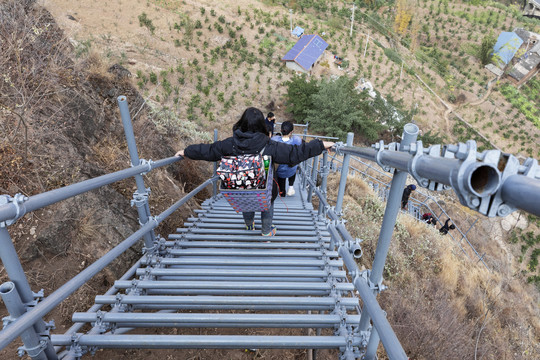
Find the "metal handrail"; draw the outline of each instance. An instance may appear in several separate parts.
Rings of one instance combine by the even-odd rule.
[[[372,319],[375,327],[381,336],[381,340],[386,351],[391,359],[407,359],[406,354],[401,345],[378,303],[375,296],[370,288],[366,277],[359,276],[361,272],[358,267],[354,258],[354,254],[360,249],[358,242],[347,231],[343,224],[335,225],[331,223],[328,227],[332,239],[331,248],[337,247],[338,251],[344,262],[350,276],[354,279],[353,282],[363,301],[365,306],[364,310],[368,312]],[[300,172],[319,199],[319,206],[324,206],[327,216],[335,223],[339,222],[339,217],[328,203],[326,197],[321,190],[317,188],[314,180],[309,177],[309,171],[307,174],[304,169],[300,168]]]
[[[16,339],[20,334],[49,312],[79,288],[133,245],[148,232],[156,228],[160,223],[207,186],[212,183],[218,180],[218,176],[207,180],[168,208],[159,215],[155,217],[151,217],[147,223],[102,257],[82,271],[38,304],[31,310],[27,312],[12,323],[7,328],[0,332],[0,349],[4,348],[12,341]]]
[[[21,197],[16,195],[14,199],[9,196],[7,200],[5,195],[3,196],[4,200],[0,207],[0,223],[7,221],[14,221],[21,217],[25,214],[42,208],[77,195],[79,195],[87,192],[118,181],[132,177],[139,174],[143,174],[157,168],[169,165],[181,159],[180,157],[170,157],[161,160],[144,162],[140,165],[90,179],[29,197]],[[12,201],[20,197],[21,201]]]
[[[461,240],[465,239],[472,251],[476,254],[479,261],[481,261],[489,271],[489,268],[474,246],[469,240],[466,235],[452,219],[448,214],[433,197],[426,193],[419,192],[420,194],[425,196],[425,198],[432,201],[437,205],[441,212],[441,214],[445,214],[452,222],[456,227],[456,229],[462,236]],[[351,168],[363,176],[376,182],[383,186],[386,190],[383,192],[386,194],[390,187],[390,185],[371,175],[353,166],[349,165],[349,168]],[[428,203],[424,200],[420,200],[411,195],[410,201],[419,205],[427,208],[433,215],[438,222],[443,223],[440,219],[441,215],[437,215]],[[386,177],[391,178],[390,176],[374,167],[352,156],[351,158],[377,172]],[[467,257],[472,260],[470,256],[461,245],[461,242],[459,241],[449,232],[448,234],[456,243]],[[331,159],[341,163],[343,162],[334,155]],[[418,221],[422,221],[418,216],[414,216]],[[381,200],[386,201],[386,196]],[[380,198],[382,194],[379,191]]]

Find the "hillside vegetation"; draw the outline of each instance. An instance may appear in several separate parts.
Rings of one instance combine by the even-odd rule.
[[[540,106],[538,75],[520,90],[503,79],[496,81],[481,65],[482,40],[518,26],[540,33],[540,21],[521,17],[519,8],[510,1],[391,1],[375,0],[357,1],[353,37],[349,36],[351,5],[335,0],[248,1],[176,0],[110,0],[106,4],[88,0],[46,0],[42,2],[6,0],[0,3],[0,126],[0,187],[1,193],[33,195],[130,166],[115,97],[127,94],[141,158],[166,158],[188,143],[211,141],[211,129],[218,128],[220,139],[230,135],[230,128],[247,105],[276,112],[278,120],[309,121],[322,134],[333,133],[341,137],[350,130],[357,131],[357,145],[364,145],[380,137],[390,139],[400,134],[399,124],[388,122],[396,108],[405,119],[413,119],[424,132],[424,141],[449,143],[475,138],[482,149],[494,146],[515,154],[540,158],[538,113]],[[402,215],[396,229],[385,276],[389,289],[380,295],[381,304],[410,357],[416,359],[535,359],[540,351],[539,297],[531,283],[540,283],[538,218],[528,217],[525,228],[502,225],[498,219],[481,220],[470,234],[471,241],[485,252],[490,271],[466,258],[455,244],[424,225]],[[66,203],[55,205],[20,220],[10,230],[33,289],[44,287],[47,295],[138,227],[136,211],[128,206],[135,184],[127,180]],[[313,94],[320,108],[295,110],[298,99],[291,96],[293,84],[303,84],[279,60],[297,40],[289,34],[289,9],[293,9],[293,23],[321,36],[331,45],[311,78]],[[363,181],[351,177],[345,207],[348,229],[364,240],[362,266],[370,268],[384,207]],[[144,181],[152,188],[151,207],[154,215],[211,175],[209,165],[185,161],[178,165],[149,174]],[[139,253],[134,251],[69,299],[52,314],[59,332],[71,325],[70,313],[87,309],[95,294],[108,287]],[[337,112],[324,106],[336,94],[346,94],[351,109],[363,117],[349,117],[351,122],[313,124],[320,110],[327,120]],[[380,96],[373,102],[351,90],[361,77],[372,82]],[[164,235],[180,224],[190,210],[186,209],[158,230]],[[448,200],[449,211],[465,223],[468,213]],[[283,356],[270,353],[263,358],[297,358],[303,354],[290,352]],[[125,352],[130,359],[148,358],[146,353]],[[11,358],[16,345],[0,353],[0,357]],[[333,61],[333,53],[345,59],[340,68]],[[234,359],[253,358],[250,354],[234,353]],[[228,356],[208,351],[208,358]],[[95,358],[112,358],[107,351]]]
[[[522,279],[516,276],[512,260],[501,256],[488,262],[490,267],[499,264],[489,270],[476,259],[465,256],[456,242],[438,232],[438,228],[418,222],[409,215],[401,214],[398,218],[384,272],[385,284],[390,287],[381,293],[379,300],[406,352],[411,359],[536,359],[539,351],[540,325],[537,293],[530,293],[530,288],[523,285]],[[379,234],[381,220],[385,206],[369,186],[361,179],[349,175],[344,202],[344,217],[348,220],[347,227],[352,235],[363,239],[362,247],[365,253],[359,262],[366,268],[371,268]],[[336,175],[329,179],[329,199],[335,199],[340,177]],[[504,246],[492,244],[491,251],[498,254],[504,252]],[[490,235],[484,233],[482,240],[489,241]],[[499,226],[491,222],[490,226],[493,231]]]

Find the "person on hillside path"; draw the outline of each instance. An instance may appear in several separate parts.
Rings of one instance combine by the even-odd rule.
[[[428,224],[432,225],[436,225],[437,223],[437,221],[431,213],[424,213],[422,216],[422,220],[426,222]]]
[[[226,139],[209,144],[200,144],[190,145],[183,150],[178,151],[174,156],[180,156],[195,160],[218,161],[223,157],[247,154],[258,154],[271,156],[274,163],[281,164],[297,164],[310,158],[321,154],[325,149],[329,149],[334,146],[333,142],[322,141],[318,139],[295,146],[270,140],[263,113],[258,108],[250,107],[245,110],[240,119],[233,127],[233,136]],[[272,223],[273,219],[273,203],[278,194],[277,186],[273,186],[272,193],[271,205],[268,211],[261,212],[261,221],[262,225],[261,234],[265,236],[275,236],[277,229]],[[254,230],[254,212],[242,212],[247,230]]]
[[[439,230],[439,232],[443,235],[444,235],[448,234],[449,230],[455,229],[455,225],[454,224],[450,224],[449,226],[450,219],[447,219],[445,223]]]
[[[266,126],[271,137],[274,135],[275,123],[276,120],[273,112],[269,112],[266,118],[265,119]]]
[[[287,164],[280,164],[277,169],[276,173],[280,196],[285,197],[286,195],[291,196],[295,195],[295,191],[293,186],[296,178],[297,165],[291,166]],[[294,128],[293,122],[288,121],[284,121],[281,126],[281,135],[272,136],[272,140],[292,145],[302,145],[302,139],[296,135],[292,135]],[[288,179],[288,189],[286,192],[286,181]]]
[[[406,210],[407,208],[409,198],[413,190],[414,191],[416,188],[417,187],[413,184],[409,184],[411,185],[406,186],[403,192],[401,203],[401,206],[402,210]]]

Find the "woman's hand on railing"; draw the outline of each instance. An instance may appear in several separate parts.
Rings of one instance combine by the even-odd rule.
[[[323,145],[326,150],[331,150],[331,148],[335,146],[335,143],[330,141],[323,141]]]
[[[180,157],[185,157],[184,154],[184,150],[181,150],[179,151],[174,155],[178,157],[182,156]]]

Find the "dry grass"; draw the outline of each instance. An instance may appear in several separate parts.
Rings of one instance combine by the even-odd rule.
[[[405,214],[399,214],[384,272],[385,284],[390,287],[380,295],[379,300],[409,357],[416,359],[470,359],[475,358],[494,359],[534,359],[539,350],[540,331],[538,306],[535,297],[528,293],[529,287],[506,275],[507,271],[489,271],[482,265],[470,260],[448,236],[441,236],[436,228],[417,221]],[[352,235],[363,239],[364,256],[360,261],[364,268],[371,268],[385,206],[372,191],[367,184],[357,177],[349,177],[343,206],[344,216],[348,221],[347,226]],[[329,178],[329,199],[336,199],[339,178],[337,173]],[[457,214],[460,210],[451,210]],[[507,268],[513,265],[506,263]]]

